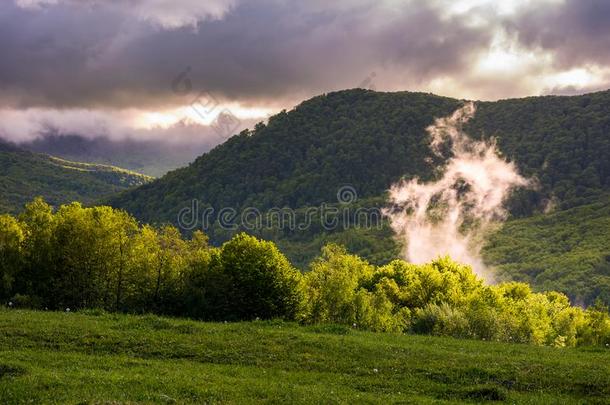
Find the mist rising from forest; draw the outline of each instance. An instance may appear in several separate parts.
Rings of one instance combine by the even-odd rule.
[[[480,257],[482,237],[492,224],[503,221],[508,216],[503,204],[513,188],[528,186],[529,181],[519,174],[515,165],[499,156],[494,142],[472,140],[463,130],[464,124],[474,116],[476,109],[474,103],[467,103],[450,116],[437,119],[427,130],[431,138],[430,148],[435,155],[442,157],[447,155],[442,176],[433,182],[422,182],[417,178],[396,183],[390,188],[390,202],[394,207],[386,211],[394,231],[404,244],[404,255],[407,260],[418,264],[427,262],[439,256],[448,255],[459,262],[470,264],[477,274],[489,282],[494,280]]]

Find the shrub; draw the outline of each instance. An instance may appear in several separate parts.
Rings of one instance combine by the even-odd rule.
[[[245,320],[259,317],[263,319],[277,318],[296,319],[299,315],[303,304],[302,281],[301,273],[293,267],[285,257],[272,242],[263,241],[243,233],[237,235],[222,246],[219,257],[214,263],[217,267],[213,271],[223,275],[228,286],[226,291],[227,297],[227,316],[233,319]]]
[[[430,303],[423,308],[418,308],[413,317],[412,330],[416,333],[437,335],[459,337],[467,337],[469,334],[469,324],[468,320],[462,311],[445,303],[439,305]]]
[[[153,227],[139,224],[127,213],[107,207],[86,208],[77,203],[60,207],[56,212],[39,198],[26,207],[19,219],[6,215],[0,216],[0,299],[12,302],[12,307],[64,309],[99,308],[114,311],[179,315],[208,320],[241,320],[281,318],[301,321],[312,324],[338,324],[376,331],[411,332],[557,346],[594,345],[610,345],[610,319],[607,308],[599,303],[585,310],[571,306],[566,296],[556,292],[534,293],[527,284],[512,282],[486,287],[469,267],[445,257],[420,266],[397,259],[378,268],[336,245],[326,245],[305,276],[296,270],[274,244],[242,233],[233,237],[220,248],[209,247],[206,235],[197,231],[187,240],[172,226]]]
[[[312,263],[310,272],[305,275],[305,289],[307,300],[306,321],[310,323],[345,323],[350,324],[357,323],[366,318],[370,299],[362,286],[370,284],[373,273],[373,266],[356,256],[347,254],[346,250],[336,245],[329,245],[323,248],[321,256]]]
[[[41,301],[39,297],[17,293],[10,300],[14,308],[33,309],[41,309]]]

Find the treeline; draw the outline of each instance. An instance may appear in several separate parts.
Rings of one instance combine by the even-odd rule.
[[[587,309],[571,306],[567,297],[559,292],[534,293],[527,284],[513,282],[487,286],[475,275],[470,267],[456,263],[448,258],[440,258],[428,264],[416,265],[400,260],[395,260],[384,266],[376,267],[356,256],[347,254],[343,248],[331,245],[324,248],[321,256],[312,263],[311,270],[304,278],[306,301],[305,318],[307,322],[345,323],[377,331],[406,332],[542,345],[563,346],[610,344],[610,320],[607,308],[599,303]]]
[[[181,315],[210,320],[234,320],[277,317],[294,318],[301,299],[298,295],[301,276],[273,244],[240,234],[219,248],[209,247],[206,235],[197,231],[187,241],[174,226],[153,227],[140,224],[126,212],[106,207],[85,208],[78,203],[61,206],[56,212],[40,198],[26,206],[19,218],[6,215],[0,216],[0,297],[14,306],[19,306],[57,310],[91,308],[138,313],[151,312],[172,315]]]
[[[312,324],[329,323],[376,331],[419,333],[557,346],[594,345],[610,345],[610,320],[607,308],[598,305],[585,309],[571,306],[566,296],[557,292],[533,293],[527,284],[513,282],[487,287],[469,268],[444,258],[425,265],[413,265],[398,259],[384,266],[375,266],[335,245],[327,245],[311,264],[309,273],[301,274],[273,244],[241,233],[219,247],[212,247],[203,233],[195,232],[190,239],[184,239],[175,227],[167,226],[157,228],[139,224],[125,212],[107,207],[84,208],[78,203],[61,206],[56,212],[40,198],[27,205],[20,217],[0,215],[0,298],[10,306],[57,310],[92,308],[133,313],[155,313],[218,321],[282,318]]]

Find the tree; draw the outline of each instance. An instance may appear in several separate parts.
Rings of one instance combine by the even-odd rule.
[[[134,235],[140,230],[134,218],[125,212],[107,207],[93,207],[90,213],[94,223],[96,236],[95,240],[97,260],[100,265],[99,271],[104,292],[103,304],[107,309],[124,310],[124,297],[132,287],[129,283],[129,278],[128,274],[131,270],[130,265],[132,261]]]
[[[230,277],[224,273],[221,258],[221,251],[218,247],[191,252],[188,269],[184,276],[182,294],[183,312],[190,317],[198,319],[219,321],[231,318],[230,313],[233,304],[229,301],[233,298],[228,294],[232,287]]]
[[[53,236],[53,251],[56,259],[57,267],[53,273],[52,284],[57,305],[61,308],[67,307],[72,308],[103,307],[105,303],[107,283],[111,267],[109,258],[105,255],[108,239],[106,230],[99,227],[93,217],[91,209],[83,208],[80,203],[73,203],[68,205],[61,206],[55,215],[56,227]]]
[[[131,286],[124,298],[125,305],[131,312],[140,312],[151,311],[153,307],[153,294],[156,284],[156,276],[159,266],[158,262],[160,254],[160,249],[158,241],[158,233],[156,229],[148,225],[144,225],[133,238],[133,250],[129,267],[130,269],[127,275],[127,284]]]
[[[302,304],[301,275],[289,262],[273,243],[257,239],[244,233],[237,235],[222,246],[219,259],[223,274],[227,277],[230,283],[230,288],[227,292],[229,305],[227,316],[233,319],[247,320],[257,318],[268,319],[276,317],[290,319],[294,319],[298,316]]]
[[[364,285],[369,285],[373,277],[374,267],[357,256],[347,254],[344,248],[332,244],[325,246],[322,250],[322,255],[312,263],[310,272],[306,274],[305,279],[307,298],[307,318],[309,322],[354,323],[361,322],[357,312],[359,291]]]
[[[149,226],[144,226],[136,236],[134,242],[133,275],[132,279],[135,283],[135,288],[141,292],[139,297],[132,297],[140,311],[149,311],[172,314],[177,312],[179,296],[180,284],[188,265],[189,245],[182,237],[177,228],[167,225],[158,230]]]
[[[29,296],[34,301],[45,300],[50,307],[55,297],[51,280],[56,267],[53,239],[56,226],[56,221],[51,206],[38,196],[30,203],[26,204],[25,208],[19,217],[25,231],[24,252],[24,269],[16,283],[16,288],[21,294]]]
[[[23,261],[23,246],[25,234],[21,225],[15,218],[9,215],[0,215],[0,300],[10,299],[15,279],[22,269]]]

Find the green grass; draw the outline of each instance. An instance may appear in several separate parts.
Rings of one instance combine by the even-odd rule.
[[[297,402],[347,403],[360,402],[447,403],[497,401],[524,403],[608,403],[610,396],[610,349],[561,349],[433,337],[367,333],[340,326],[305,327],[283,322],[205,323],[148,316],[35,312],[15,310],[0,312],[0,403],[190,403],[219,402],[238,403],[263,401],[276,403]]]

